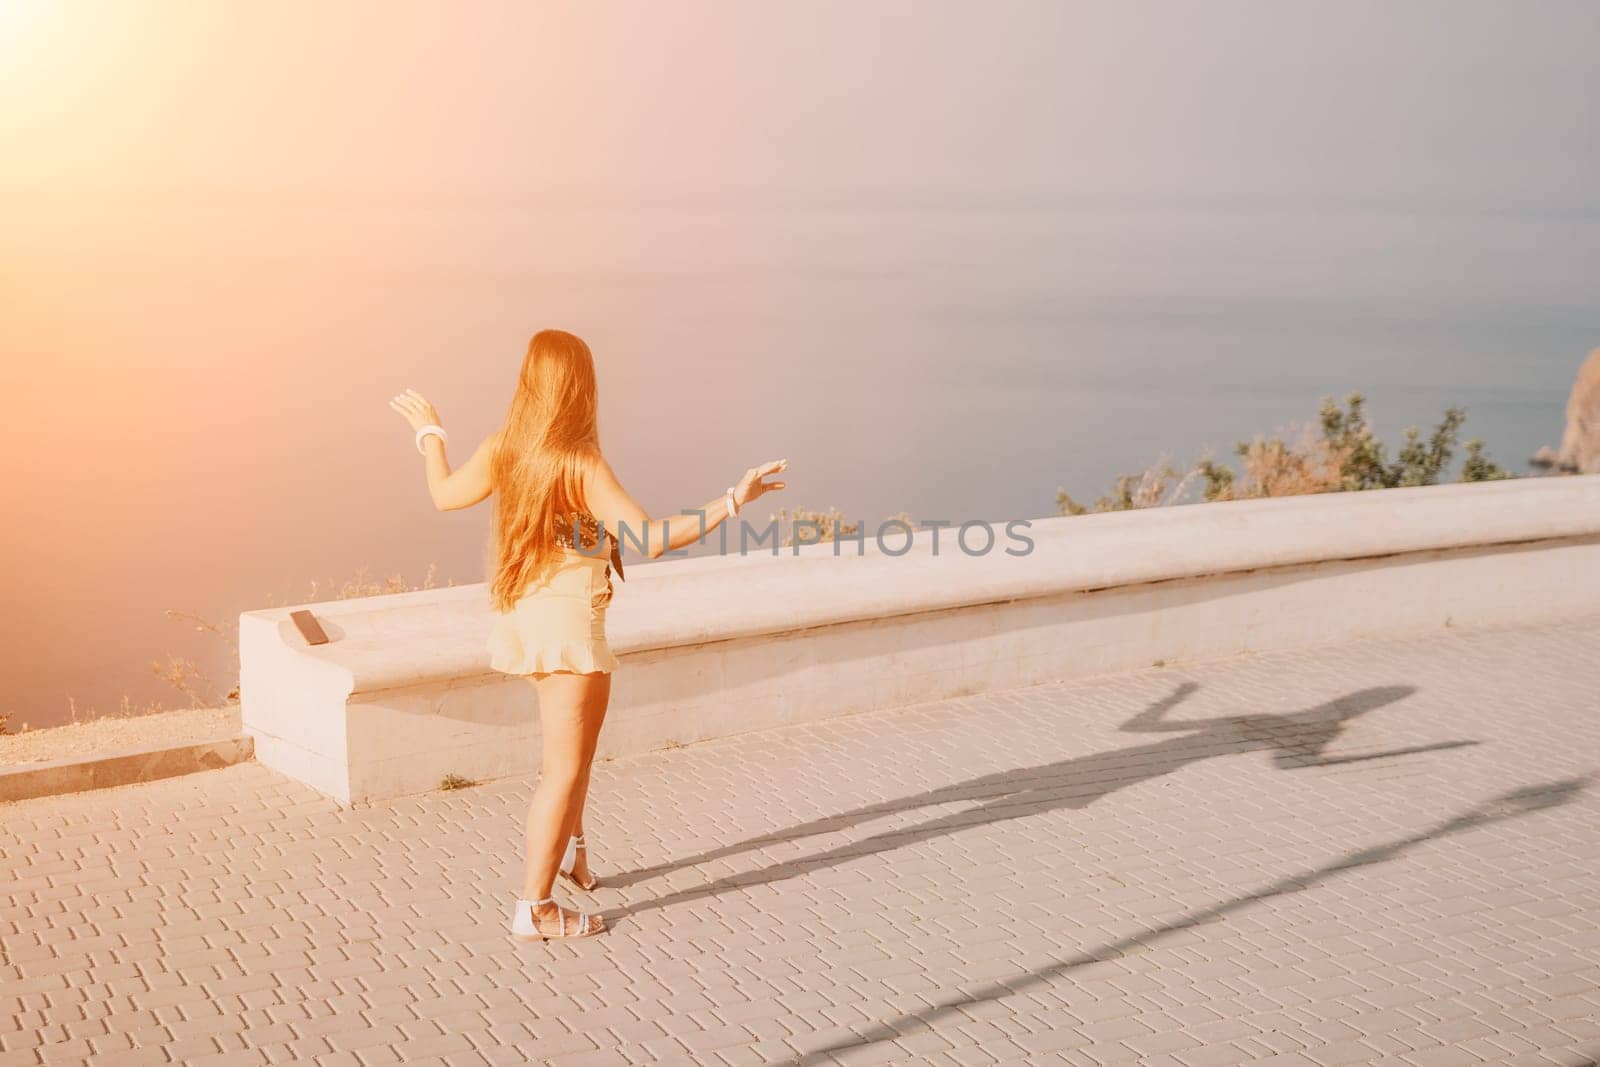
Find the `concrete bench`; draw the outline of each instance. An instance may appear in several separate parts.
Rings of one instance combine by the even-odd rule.
[[[1030,554],[1009,556],[1001,523],[992,552],[968,556],[956,546],[954,530],[920,532],[904,556],[844,544],[839,557],[831,545],[631,565],[608,610],[609,636],[620,661],[600,755],[629,754],[746,731],[972,693],[1177,662],[1439,628],[1534,622],[1600,610],[1600,475],[1217,503],[1032,521]],[[245,612],[240,621],[242,719],[260,761],[347,804],[430,790],[448,773],[478,780],[531,773],[539,763],[535,693],[528,681],[490,671],[486,643],[491,621],[485,585],[475,585]],[[298,606],[312,609],[330,636],[330,644],[308,647],[288,617]],[[892,552],[904,537],[884,534]]]

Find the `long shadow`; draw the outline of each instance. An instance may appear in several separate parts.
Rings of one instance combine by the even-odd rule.
[[[1024,817],[1060,809],[1082,808],[1120,789],[1166,775],[1209,757],[1270,750],[1275,765],[1288,770],[1461,747],[1474,741],[1454,741],[1352,756],[1324,758],[1321,754],[1351,719],[1416,692],[1413,686],[1388,686],[1361,690],[1297,713],[1249,714],[1185,721],[1166,721],[1164,716],[1199,688],[1195,683],[1183,683],[1171,694],[1120,726],[1124,731],[1175,733],[1171,738],[1032,767],[1000,772],[906,797],[869,805],[701,853],[677,862],[610,876],[613,887],[631,885],[664,871],[691,866],[855,825],[879,817],[930,806],[981,801],[976,805],[751,872],[726,876],[705,885],[676,891],[629,907],[624,914],[637,914],[715,895],[727,889],[786,880],[845,861],[920,842],[967,827]]]
[[[821,1063],[847,1050],[891,1040],[929,1028],[967,1007],[1037,988],[1077,968],[1123,956],[1156,943],[1163,938],[1225,916],[1262,900],[1310,889],[1353,869],[1390,860],[1419,844],[1569,803],[1594,781],[1594,773],[1578,778],[1564,779],[1506,792],[1419,833],[1380,845],[1354,851],[1336,861],[1310,871],[1280,879],[1256,891],[1190,912],[1181,918],[1099,946],[1034,971],[1022,973],[1013,978],[989,982],[974,991],[952,997],[924,1011],[906,1014],[878,1023],[857,1040],[835,1044],[782,1062],[803,1065]]]

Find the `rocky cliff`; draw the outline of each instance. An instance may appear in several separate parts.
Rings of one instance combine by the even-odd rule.
[[[1566,408],[1566,426],[1559,451],[1542,448],[1534,458],[1535,464],[1556,466],[1563,470],[1587,473],[1600,473],[1600,347],[1591,352],[1580,368]]]

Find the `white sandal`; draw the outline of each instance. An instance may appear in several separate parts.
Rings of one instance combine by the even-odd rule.
[[[575,865],[577,850],[587,848],[582,834],[571,835],[558,869],[558,875],[578,889],[588,892],[598,888],[601,882],[590,872],[590,882],[586,885],[578,882],[572,873]]]
[[[533,908],[548,903],[556,903],[552,896],[535,901],[520,899],[514,905],[511,927],[512,940],[527,942],[536,940],[567,939],[591,936],[603,932],[604,926],[596,920],[600,917],[579,911],[579,922],[571,933],[567,930],[566,910],[557,905],[560,924],[559,933],[548,933],[541,930],[533,914]]]

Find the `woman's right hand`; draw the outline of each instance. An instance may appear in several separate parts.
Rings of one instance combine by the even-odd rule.
[[[734,488],[735,499],[741,509],[750,502],[769,492],[785,488],[786,483],[782,481],[765,482],[763,478],[787,469],[787,459],[781,459],[750,468],[746,471]]]

